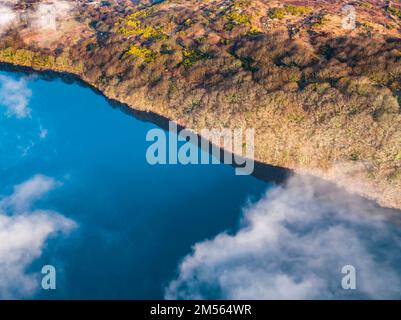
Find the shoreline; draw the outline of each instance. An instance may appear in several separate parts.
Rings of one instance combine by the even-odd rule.
[[[49,81],[59,79],[67,84],[76,84],[84,88],[87,88],[96,94],[105,98],[112,108],[118,109],[122,112],[141,121],[153,123],[162,129],[168,131],[169,121],[175,121],[166,117],[151,111],[147,111],[139,110],[115,99],[108,97],[104,92],[87,82],[80,76],[72,72],[47,69],[41,69],[30,66],[17,65],[9,62],[0,61],[0,71],[19,73],[27,75],[37,74],[42,80]],[[315,179],[319,179],[332,186],[347,193],[373,203],[381,208],[388,209],[390,213],[389,216],[394,216],[398,221],[397,213],[401,213],[401,208],[387,206],[367,194],[353,190],[345,185],[336,181],[335,177],[333,178],[328,175],[307,169],[303,170],[297,170],[273,165],[254,159],[254,172],[250,175],[262,181],[273,183],[277,185],[285,185],[289,178],[296,174],[312,177]],[[220,155],[221,160],[227,152],[219,145]],[[201,147],[201,142],[205,140],[202,136],[195,132],[199,139],[198,147]],[[177,123],[179,131],[187,128]],[[235,168],[235,164],[230,165]],[[212,142],[208,141],[210,146]],[[206,151],[210,152],[211,148]]]
[[[135,109],[126,104],[105,95],[102,91],[88,83],[76,74],[64,71],[44,70],[39,70],[32,67],[16,65],[8,62],[0,62],[0,71],[28,74],[28,75],[35,74],[39,75],[41,80],[50,81],[58,79],[67,84],[76,84],[84,88],[87,88],[96,94],[105,98],[112,108],[118,109],[122,112],[138,120],[145,122],[149,122],[156,125],[162,129],[168,132],[169,122],[174,120],[155,113],[151,111],[143,111]],[[260,161],[254,160],[254,170],[251,175],[260,180],[267,182],[272,182],[276,184],[283,184],[289,177],[295,173],[293,170],[287,168],[271,165]],[[222,159],[227,152],[223,148],[219,146],[220,154],[220,159]],[[199,143],[197,147],[201,147],[202,143],[205,139],[197,133]],[[188,129],[177,123],[178,131]],[[235,164],[230,165],[235,168]],[[212,144],[209,140],[209,145],[213,145]],[[233,155],[233,153],[229,153],[229,155]],[[210,147],[208,151],[212,150]]]

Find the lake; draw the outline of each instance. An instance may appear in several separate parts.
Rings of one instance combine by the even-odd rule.
[[[151,122],[143,121],[111,103],[101,95],[77,82],[66,83],[62,79],[2,70],[0,79],[0,297],[48,299],[76,299],[249,298],[253,299],[284,298],[296,299],[335,298],[401,298],[401,236],[399,224],[387,221],[389,216],[400,212],[381,208],[369,201],[343,192],[317,179],[295,176],[285,185],[273,185],[277,172],[266,167],[261,180],[253,176],[238,176],[231,165],[150,165],[146,159],[146,151],[151,143],[146,141],[147,132],[159,127]],[[41,270],[44,265],[53,265],[57,271],[57,290],[41,290]],[[355,283],[347,278],[349,272],[356,272]]]
[[[29,268],[33,271],[44,264],[52,264],[58,269],[58,289],[54,292],[39,293],[39,297],[66,298],[163,298],[163,287],[175,274],[178,264],[196,242],[212,237],[223,230],[235,230],[242,208],[250,200],[259,198],[268,185],[252,176],[236,176],[232,167],[225,165],[199,165],[189,166],[179,165],[151,166],[146,162],[146,151],[150,144],[145,139],[147,132],[157,126],[149,122],[143,122],[117,108],[113,108],[105,98],[91,90],[75,84],[68,85],[60,80],[46,81],[32,75],[25,83],[31,92],[27,106],[30,110],[29,116],[20,118],[10,115],[1,114],[0,194],[8,194],[13,186],[39,174],[54,178],[63,184],[35,204],[39,208],[53,209],[78,223],[78,228],[67,237],[51,239],[40,258]],[[1,72],[0,75],[19,81],[24,74]]]

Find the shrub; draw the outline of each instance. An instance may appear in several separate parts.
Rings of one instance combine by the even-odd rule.
[[[241,13],[234,11],[230,11],[226,16],[227,19],[232,22],[238,25],[249,25],[250,23],[250,18],[247,14]]]
[[[389,7],[388,10],[389,13],[393,15],[394,15],[400,19],[401,19],[401,10],[397,8],[391,7]]]
[[[131,45],[128,51],[127,52],[128,55],[133,55],[137,56],[141,58],[146,62],[148,63],[153,61],[156,59],[157,55],[157,53],[150,49],[137,46],[138,45]]]
[[[287,5],[286,7],[285,5],[285,11],[287,14],[294,15],[301,15],[308,14],[312,12],[312,9],[308,7],[302,6]]]
[[[197,98],[195,99],[193,99],[190,105],[188,105],[185,109],[185,113],[192,113],[193,111],[201,106],[201,100]]]
[[[268,13],[268,16],[272,19],[283,19],[286,14],[296,16],[301,15],[308,14],[312,12],[312,9],[308,7],[303,6],[287,5],[283,7],[281,7],[271,8]]]
[[[311,23],[311,27],[314,28],[318,28],[323,26],[326,25],[329,20],[327,16],[325,15],[320,15],[318,16],[311,19],[313,19]]]
[[[119,30],[120,33],[125,35],[128,36],[139,36],[145,39],[150,39],[157,41],[161,40],[165,40],[168,36],[163,33],[163,28],[159,26],[155,27],[151,26],[141,26],[141,22],[139,21],[128,21],[125,26],[121,27]]]
[[[194,48],[192,49],[188,48],[184,48],[182,52],[183,58],[183,65],[185,69],[188,69],[192,67],[197,61],[207,58],[207,54],[206,54],[202,52],[198,49]]]
[[[192,26],[194,23],[192,19],[188,18],[184,21],[184,22],[183,24],[188,27]]]
[[[235,25],[231,22],[227,22],[224,26],[225,30],[229,31],[233,30],[234,26]]]
[[[268,13],[269,18],[274,19],[283,19],[286,13],[285,9],[283,8],[271,8]]]
[[[243,69],[247,71],[256,72],[258,70],[257,68],[253,66],[255,60],[250,57],[242,57],[244,58],[240,58],[240,60],[242,64]]]

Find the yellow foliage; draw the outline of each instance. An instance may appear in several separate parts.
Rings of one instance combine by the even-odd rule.
[[[128,55],[133,55],[137,56],[141,58],[146,62],[151,62],[155,60],[157,56],[157,53],[150,49],[141,47],[136,45],[131,45],[128,51],[127,52]]]

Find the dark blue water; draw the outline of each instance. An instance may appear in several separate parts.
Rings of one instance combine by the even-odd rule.
[[[39,76],[3,71],[0,75],[0,298],[75,299],[159,299],[163,298],[308,299],[401,299],[401,249],[400,212],[382,208],[367,200],[345,192],[319,179],[297,175],[288,179],[286,185],[276,186],[249,176],[237,176],[233,167],[225,165],[171,165],[151,166],[146,159],[146,152],[151,143],[145,140],[149,130],[157,128],[155,124],[140,120],[120,108],[115,108],[104,97],[78,83],[66,83],[59,79],[45,80]],[[57,290],[41,290],[41,267],[51,264],[57,269]],[[344,290],[342,267],[347,265],[355,266],[357,289]],[[64,234],[57,232],[64,228],[54,218],[58,213],[77,225]],[[272,178],[275,172],[265,169],[265,177]]]
[[[11,194],[13,186],[27,180],[37,174],[46,175],[60,182],[59,186],[35,203],[35,207],[54,210],[75,221],[79,226],[66,237],[54,237],[48,240],[41,256],[29,266],[29,273],[39,273],[43,264],[53,264],[57,269],[57,291],[36,291],[34,298],[131,298],[135,299],[162,298],[165,286],[176,274],[177,267],[184,256],[191,252],[191,246],[200,241],[210,238],[223,231],[236,229],[242,206],[250,200],[257,200],[269,185],[251,176],[236,176],[233,168],[226,165],[176,165],[152,166],[147,163],[145,156],[149,142],[145,141],[146,133],[157,125],[141,121],[111,106],[105,98],[77,84],[67,84],[59,80],[45,81],[37,77],[28,77],[25,85],[33,93],[28,99],[29,116],[19,117],[8,114],[4,108],[0,110],[0,195]],[[16,80],[27,75],[0,71],[1,76]]]

